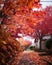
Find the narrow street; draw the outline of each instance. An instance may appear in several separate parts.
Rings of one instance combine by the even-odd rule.
[[[45,55],[47,56],[40,56],[38,52],[30,51],[24,51],[22,56],[20,60],[18,65],[52,65],[48,63],[44,60],[48,60],[50,63],[52,60],[52,54],[51,56],[47,55],[49,56]]]

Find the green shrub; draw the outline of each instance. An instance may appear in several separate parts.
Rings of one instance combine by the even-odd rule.
[[[35,48],[35,46],[32,46],[31,45],[30,50],[34,50]]]
[[[51,49],[52,47],[52,39],[50,39],[46,41],[46,47],[47,49]]]

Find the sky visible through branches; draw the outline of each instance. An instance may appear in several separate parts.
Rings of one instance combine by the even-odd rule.
[[[52,0],[41,0],[41,2],[39,3],[41,3],[43,8],[45,8],[47,6],[51,5],[52,7]],[[48,2],[49,2],[49,3],[48,4]]]

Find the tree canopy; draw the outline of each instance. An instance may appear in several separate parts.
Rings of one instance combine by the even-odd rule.
[[[52,28],[51,23],[52,25],[51,21],[52,17],[51,15],[52,11],[52,7],[51,6],[46,8],[43,10],[38,11],[38,10],[37,11],[33,11],[33,7],[34,8],[40,9],[38,8],[41,8],[40,0],[34,0],[30,1],[32,0],[26,0],[28,1],[24,0],[20,1],[22,0],[14,0],[16,1],[12,0],[8,0],[3,2],[3,0],[1,2],[4,4],[1,10],[0,11],[1,16],[0,17],[1,23],[5,25],[2,26],[7,29],[6,30],[10,32],[11,34],[12,32],[12,36],[14,36],[18,37],[18,33],[20,33],[24,35],[29,35],[33,37],[36,37],[35,33],[37,30],[37,28],[42,31],[40,32],[43,34],[51,33],[52,35]],[[45,31],[44,33],[42,32]],[[49,33],[48,31],[49,29]]]

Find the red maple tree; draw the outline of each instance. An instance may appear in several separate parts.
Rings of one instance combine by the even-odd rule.
[[[36,33],[35,31],[36,39],[37,37],[40,41],[40,50],[41,48],[41,42],[44,36],[50,35],[52,38],[52,6],[48,6],[50,7],[46,7],[44,11],[45,13],[43,17],[43,21],[37,23],[36,28]]]
[[[26,0],[28,1],[24,0],[21,1],[21,0],[16,1],[18,0],[13,1],[15,0],[9,0],[4,2],[3,1],[4,5],[3,7],[0,11],[0,15],[1,14],[0,18],[2,18],[1,23],[7,26],[3,28],[7,28],[5,29],[10,32],[11,34],[12,32],[12,36],[18,37],[18,33],[20,33],[24,35],[29,35],[35,38],[37,38],[36,34],[35,36],[35,31],[37,35],[37,28],[38,30],[38,34],[40,31],[41,34],[39,35],[43,35],[42,36],[46,34],[48,34],[48,29],[50,34],[50,31],[52,33],[51,27],[52,28],[49,22],[49,20],[50,22],[52,17],[50,16],[52,11],[52,9],[51,11],[52,7],[47,7],[45,10],[41,11],[34,11],[31,9],[35,7],[38,8],[40,7],[40,0],[34,0],[30,1],[32,0]]]
[[[32,8],[35,7],[37,8],[38,6],[38,9],[40,4],[38,3],[41,1],[37,0],[31,0],[33,1],[29,0],[25,1],[27,0],[24,0],[20,1],[22,0],[14,0],[16,1],[12,0],[7,0],[9,1],[4,1],[3,3],[4,5],[2,9],[0,11],[1,17],[0,15],[1,19],[2,17],[1,24],[5,24],[7,28],[7,32],[8,31],[12,33],[13,31],[13,34],[11,35],[17,36],[18,33],[22,33],[24,36],[24,34],[27,35],[31,35],[33,32],[34,31],[31,26],[28,25],[35,25],[34,24],[34,19],[33,21],[34,17],[33,19],[33,13]],[[36,18],[36,20],[37,20],[37,19]],[[36,22],[35,21],[35,23],[36,23]],[[30,23],[31,24],[29,24],[29,23]],[[17,33],[17,34],[16,35],[16,33]]]

